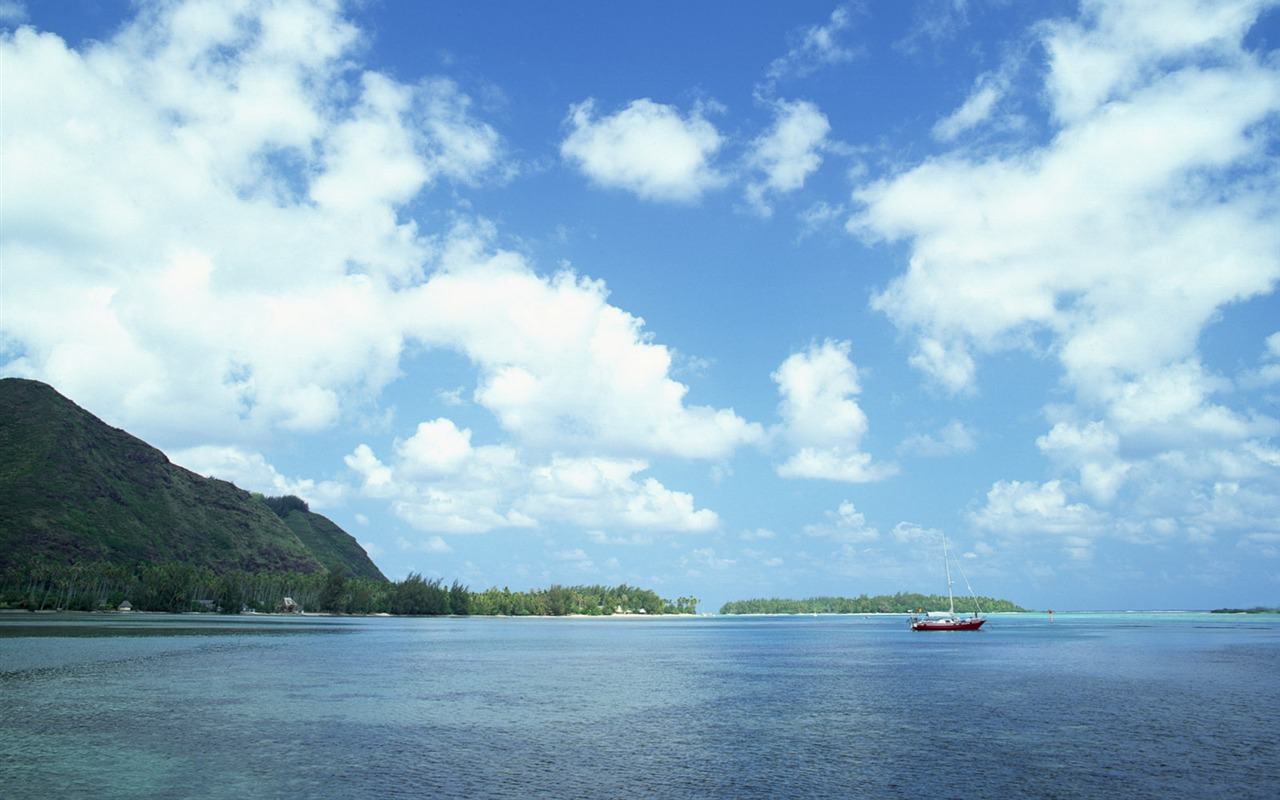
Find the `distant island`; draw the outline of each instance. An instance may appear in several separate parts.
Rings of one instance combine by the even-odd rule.
[[[754,614],[843,614],[866,613],[912,613],[922,610],[947,610],[950,601],[945,597],[912,593],[871,596],[863,594],[856,598],[836,597],[816,597],[805,599],[756,599],[727,602],[721,608],[719,613],[727,615]],[[975,601],[974,597],[955,598],[955,608],[958,613],[991,612],[1023,612],[1027,610],[1009,601],[978,596]]]
[[[1209,613],[1222,614],[1260,614],[1271,613],[1280,614],[1280,607],[1267,607],[1258,606],[1247,609],[1227,608],[1214,609]]]

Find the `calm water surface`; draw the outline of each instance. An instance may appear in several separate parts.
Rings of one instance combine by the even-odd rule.
[[[997,615],[978,633],[911,633],[904,618],[843,616],[670,619],[404,619],[0,614],[0,795],[6,798],[893,798],[1276,798],[1280,784],[1280,621],[1272,615],[1139,614]]]

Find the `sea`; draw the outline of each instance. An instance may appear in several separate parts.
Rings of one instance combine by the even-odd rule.
[[[608,618],[423,618],[0,613],[0,798],[29,798],[563,798],[635,800],[646,798],[1267,798],[1280,798],[1280,616],[1189,613],[995,614],[980,632],[911,632],[906,617],[884,615]]]

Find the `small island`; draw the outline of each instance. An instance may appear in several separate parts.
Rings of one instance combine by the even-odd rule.
[[[1270,607],[1257,606],[1245,609],[1233,608],[1226,608],[1214,609],[1209,613],[1220,614],[1280,614],[1280,607]]]
[[[721,608],[719,613],[727,615],[756,614],[793,615],[802,614],[825,614],[914,613],[921,610],[948,609],[950,601],[944,596],[913,593],[898,593],[893,595],[880,595],[869,597],[864,594],[854,598],[824,596],[805,599],[756,599],[727,602]],[[960,613],[991,612],[1024,612],[1028,610],[1009,601],[979,596],[981,597],[955,597],[955,610]]]

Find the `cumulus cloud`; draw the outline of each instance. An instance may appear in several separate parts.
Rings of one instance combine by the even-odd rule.
[[[451,159],[450,126],[492,134],[482,123],[461,121],[457,103],[440,112],[441,88],[408,87],[377,73],[350,74],[344,65],[359,36],[329,5],[282,2],[269,7],[173,4],[149,9],[112,39],[73,52],[59,37],[22,28],[0,41],[6,66],[5,180],[0,188],[6,209],[5,371],[48,380],[73,397],[92,396],[111,420],[172,443],[214,431],[266,431],[279,426],[302,432],[321,430],[395,377],[404,337],[381,311],[393,297],[393,285],[418,278],[431,246],[396,210],[400,204],[438,180],[479,178],[497,156]],[[444,113],[436,127],[420,124]]]
[[[635,100],[614,114],[597,117],[594,100],[589,99],[572,107],[567,120],[570,131],[561,146],[561,156],[582,171],[589,179],[603,187],[630,191],[647,200],[686,202],[697,201],[705,191],[724,185],[725,180],[715,169],[712,160],[722,144],[722,136],[706,118],[702,107],[696,107],[685,117],[675,107],[644,99]]]
[[[412,437],[394,443],[394,458],[386,464],[364,443],[346,457],[346,465],[359,477],[361,494],[389,501],[398,516],[421,531],[449,534],[483,533],[497,529],[535,528],[553,524],[569,524],[585,528],[615,527],[640,532],[699,532],[717,528],[720,519],[713,511],[696,508],[691,494],[670,490],[653,478],[637,478],[650,467],[647,462],[631,459],[556,456],[542,464],[527,464],[516,449],[505,445],[472,445],[472,430],[459,428],[450,420],[441,418],[420,424]]]
[[[169,454],[172,461],[198,474],[218,477],[244,488],[275,496],[294,495],[302,498],[317,510],[340,505],[349,494],[348,487],[338,482],[291,478],[282,474],[259,453],[251,452],[235,446],[202,445],[173,451]]]
[[[1253,0],[1213,3],[1185,0],[1164,4],[1159,15],[1151,15],[1149,7],[1140,2],[1107,2],[1103,0],[1088,0],[1082,3],[1082,21],[1046,23],[1044,41],[1049,57],[1050,70],[1047,81],[1054,114],[1065,122],[1073,122],[1094,113],[1105,104],[1142,88],[1150,79],[1152,65],[1182,58],[1209,64],[1223,58],[1230,64],[1239,64],[1241,41],[1266,4]]]
[[[987,496],[987,505],[971,515],[972,521],[979,529],[1008,534],[1056,534],[1090,538],[1097,535],[1105,518],[1086,504],[1070,502],[1066,490],[1060,481],[1054,480],[1040,484],[1016,481],[1000,481],[993,485]]]
[[[808,101],[780,102],[774,103],[775,119],[772,127],[754,141],[747,158],[748,167],[764,174],[760,180],[749,182],[746,189],[747,200],[751,207],[764,217],[773,213],[767,197],[775,193],[789,193],[801,188],[808,177],[819,168],[822,162],[822,153],[831,124],[816,105]]]
[[[862,451],[861,442],[868,429],[868,420],[855,398],[861,391],[856,367],[849,357],[850,343],[829,340],[787,358],[772,376],[782,397],[778,410],[782,421],[776,433],[795,450],[788,460],[776,468],[781,477],[816,478],[856,483],[880,480],[894,473],[891,465],[873,464],[871,455]]]
[[[1266,338],[1263,345],[1263,351],[1257,367],[1247,370],[1239,377],[1238,382],[1244,387],[1248,388],[1273,386],[1280,383],[1280,332],[1276,332]]]
[[[569,522],[584,527],[599,527],[612,524],[640,530],[694,532],[711,530],[718,526],[719,518],[713,511],[695,508],[692,495],[669,490],[653,478],[637,481],[635,476],[649,467],[645,461],[596,458],[569,458],[559,457],[532,470],[532,486],[520,505],[532,514]]]
[[[825,523],[806,525],[803,531],[810,536],[827,538],[840,543],[861,543],[877,540],[880,536],[878,530],[867,522],[864,515],[856,509],[853,503],[843,500],[835,512],[827,512]]]
[[[1274,71],[1237,48],[1228,66],[1191,67],[1158,75],[1130,87],[1091,111],[1065,114],[1069,121],[1050,144],[1026,154],[973,159],[961,154],[942,156],[856,192],[864,210],[849,223],[852,230],[870,238],[911,239],[913,251],[908,272],[875,298],[874,305],[903,328],[919,333],[921,345],[915,364],[952,391],[969,389],[977,373],[962,363],[976,352],[1025,345],[1033,332],[1046,331],[1061,341],[1061,359],[1076,386],[1095,391],[1119,375],[1136,373],[1187,356],[1207,320],[1224,304],[1269,291],[1280,274],[1274,256],[1280,237],[1266,215],[1276,205],[1264,182],[1230,180],[1234,169],[1266,174],[1265,146],[1254,126],[1280,106]],[[1102,51],[1108,39],[1088,29],[1054,27],[1048,39],[1070,35]]]
[[[1120,438],[1102,422],[1094,421],[1081,426],[1058,422],[1049,433],[1036,439],[1041,451],[1071,467],[1078,469],[1080,483],[1096,502],[1105,504],[1113,500],[1126,478],[1131,466],[1119,456]]]
[[[910,362],[943,390],[961,396],[979,391],[979,356],[1016,349],[1057,358],[1072,403],[1046,410],[1053,428],[1038,443],[1067,481],[998,483],[974,522],[989,530],[1013,530],[1014,521],[1083,537],[1098,534],[1097,512],[1070,495],[1078,491],[1116,513],[1173,520],[1174,527],[1193,537],[1202,513],[1188,499],[1208,491],[1222,469],[1252,471],[1258,444],[1276,432],[1274,415],[1235,410],[1227,402],[1233,383],[1206,366],[1197,350],[1203,330],[1232,304],[1273,292],[1280,277],[1280,229],[1274,223],[1280,204],[1269,123],[1280,110],[1280,71],[1243,45],[1261,6],[1245,1],[1228,3],[1173,2],[1152,16],[1144,3],[1086,2],[1079,20],[1051,22],[1037,28],[1048,59],[1043,89],[1053,135],[1019,148],[984,148],[965,138],[980,122],[997,121],[1005,95],[1040,90],[1016,86],[1009,70],[980,78],[967,104],[935,128],[935,135],[960,146],[855,191],[860,208],[847,227],[868,241],[908,241],[909,269],[873,298],[872,305],[915,341]],[[1156,480],[1157,464],[1182,491],[1180,497],[1163,495],[1137,479]]]
[[[541,275],[520,256],[496,248],[493,226],[478,219],[438,232],[424,231],[405,209],[439,186],[466,186],[505,179],[510,172],[501,135],[479,117],[461,85],[438,76],[407,83],[390,74],[356,66],[363,35],[342,17],[338,3],[285,0],[271,4],[150,4],[112,38],[73,49],[57,36],[23,27],[0,37],[5,70],[4,180],[0,185],[7,226],[0,247],[6,274],[0,347],[3,372],[47,381],[112,422],[172,450],[194,467],[239,477],[254,488],[319,498],[331,488],[282,477],[255,452],[259,444],[360,423],[386,429],[395,415],[378,411],[379,396],[401,376],[406,353],[448,349],[470,360],[478,380],[469,400],[491,412],[510,444],[477,445],[448,419],[426,420],[382,457],[363,444],[346,459],[363,496],[386,499],[414,527],[442,533],[530,527],[550,519],[652,529],[705,530],[719,523],[714,513],[643,475],[652,456],[721,459],[764,436],[762,428],[729,410],[688,403],[667,348],[655,342],[641,320],[609,304],[604,284],[567,271]],[[591,172],[602,158],[620,160],[620,181],[653,198],[690,200],[720,181],[710,164],[721,137],[702,116],[640,100],[615,116],[596,120],[584,105],[565,148]],[[598,498],[574,494],[562,480],[570,466],[597,474]]]
[[[528,446],[574,451],[639,451],[690,458],[720,458],[763,437],[762,428],[729,410],[685,404],[688,387],[672,379],[673,360],[669,349],[652,341],[641,320],[609,304],[604,284],[565,271],[549,277],[537,275],[516,254],[486,250],[485,234],[469,229],[453,237],[443,260],[444,269],[406,295],[406,331],[421,341],[458,350],[468,356],[481,372],[475,400],[494,413],[501,425]]]

